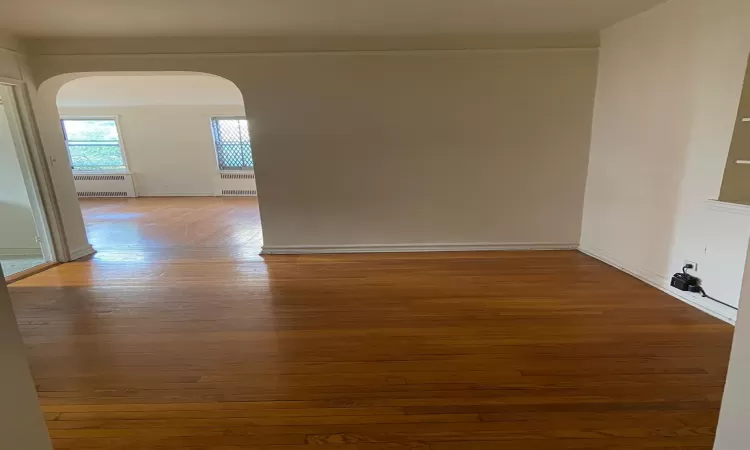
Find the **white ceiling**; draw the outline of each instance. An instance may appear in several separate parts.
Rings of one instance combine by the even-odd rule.
[[[59,107],[117,107],[183,105],[243,105],[242,95],[237,87],[229,81],[217,76],[197,75],[113,75],[84,77],[69,82],[62,86],[58,94],[57,103]]]
[[[665,0],[0,0],[0,26],[20,36],[159,36],[300,35],[417,35],[593,32],[650,8]]]

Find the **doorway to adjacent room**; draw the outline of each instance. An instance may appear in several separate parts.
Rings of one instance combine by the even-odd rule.
[[[53,261],[54,257],[44,211],[18,107],[15,90],[12,85],[0,84],[0,230],[0,261],[3,273],[8,281],[22,277]]]
[[[58,110],[89,242],[100,260],[147,260],[169,254],[201,254],[211,257],[221,255],[233,258],[257,257],[261,249],[262,240],[250,136],[250,125],[245,115],[242,95],[234,84],[216,75],[180,74],[97,75],[78,78],[63,85],[57,96]]]

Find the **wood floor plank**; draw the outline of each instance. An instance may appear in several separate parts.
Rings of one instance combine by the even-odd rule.
[[[373,450],[396,449],[451,450],[522,449],[526,450],[589,449],[711,449],[727,367],[732,328],[600,262],[575,251],[257,256],[261,241],[257,203],[252,197],[82,200],[89,235],[98,253],[84,260],[61,265],[14,283],[10,290],[45,416],[56,450],[150,449],[300,449]]]

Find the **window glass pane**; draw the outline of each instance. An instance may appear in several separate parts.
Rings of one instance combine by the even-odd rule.
[[[241,119],[242,120],[232,119],[216,119],[217,122],[220,128],[220,133],[224,139],[229,141],[234,140],[245,141],[249,141],[249,133],[247,120]]]
[[[217,158],[220,170],[239,170],[252,168],[253,164],[248,125],[247,119],[233,118],[214,118],[212,122]]]
[[[63,120],[63,125],[65,129],[66,137],[68,141],[118,141],[118,137],[117,128],[115,120]]]
[[[94,119],[90,120],[66,119],[61,122],[65,132],[66,142],[73,169],[77,171],[125,171],[126,169],[117,131],[116,121],[111,119]]]
[[[68,145],[72,166],[77,170],[122,170],[125,168],[124,163],[119,145],[104,145],[70,144]]]

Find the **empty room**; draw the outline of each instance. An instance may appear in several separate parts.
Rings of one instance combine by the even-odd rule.
[[[745,300],[750,294],[750,193],[747,136],[750,129],[750,3],[745,0],[431,0],[252,0],[74,1],[0,0],[0,76],[15,130],[16,154],[28,168],[26,176],[0,180],[5,191],[28,187],[44,265],[0,285],[0,447],[38,450],[109,449],[425,449],[690,449],[745,450],[750,401],[750,319]]]

